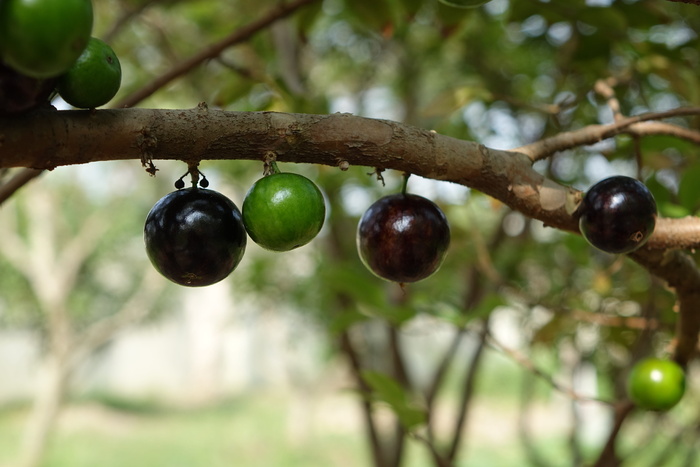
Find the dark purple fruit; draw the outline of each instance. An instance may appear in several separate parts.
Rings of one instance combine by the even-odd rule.
[[[45,105],[49,105],[49,98],[55,88],[56,80],[52,78],[46,79],[38,79],[25,76],[17,72],[0,62],[0,115],[5,115],[23,112]]]
[[[204,286],[213,284],[225,278],[234,270],[241,260],[245,251],[247,238],[240,211],[234,203],[223,195],[214,191],[192,187],[170,193],[157,202],[148,214],[145,224],[144,237],[148,256],[155,268],[167,278],[178,284],[186,286]]]
[[[644,184],[633,178],[622,176],[613,176],[597,183],[588,190],[579,208],[580,217],[579,222],[580,231],[589,243],[600,250],[610,253],[629,253],[641,247],[649,238],[654,230],[657,212],[656,204],[652,194]]]
[[[360,257],[367,268],[381,278],[400,283],[416,282],[433,274],[441,265],[450,241],[450,228],[444,213],[431,201],[421,196],[410,194],[396,194],[381,198],[368,208],[360,220],[357,233],[357,245]]]

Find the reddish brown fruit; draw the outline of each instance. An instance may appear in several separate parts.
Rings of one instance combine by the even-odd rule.
[[[357,247],[362,261],[373,273],[382,278],[399,283],[407,283],[419,281],[431,275],[440,267],[450,242],[450,233],[448,221],[440,208],[431,201],[421,196],[410,194],[396,194],[382,198],[376,202],[364,213],[358,227],[357,236]]]

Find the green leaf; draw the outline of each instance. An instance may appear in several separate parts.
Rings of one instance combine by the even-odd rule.
[[[406,430],[411,430],[425,423],[426,417],[425,411],[412,402],[409,396],[401,385],[394,379],[380,372],[368,371],[363,371],[362,376],[363,380],[369,385],[372,390],[372,398],[385,403],[392,409]]]
[[[691,212],[695,212],[700,206],[700,165],[695,165],[688,168],[683,174],[679,188],[678,198],[681,205]]]
[[[351,297],[356,304],[363,304],[378,309],[386,307],[386,297],[382,286],[383,281],[367,272],[365,268],[358,262],[352,262],[348,261],[319,271],[319,277],[326,286],[329,292],[337,294],[343,294]]]

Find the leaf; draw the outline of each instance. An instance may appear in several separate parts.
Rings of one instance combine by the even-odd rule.
[[[657,205],[672,202],[672,195],[666,186],[659,182],[656,177],[651,177],[643,182],[651,192],[657,204]]]
[[[591,25],[597,28],[600,35],[610,38],[620,38],[624,37],[624,33],[628,27],[627,17],[621,12],[613,8],[591,7],[587,7],[578,12],[577,20]]]
[[[700,165],[694,165],[685,170],[680,182],[678,197],[680,204],[687,209],[692,212],[696,211],[700,206]]]
[[[362,379],[369,385],[372,390],[372,398],[385,403],[390,407],[406,430],[411,430],[425,423],[426,419],[425,411],[410,400],[410,398],[402,386],[394,379],[380,372],[368,371],[362,371]]]
[[[357,304],[364,304],[370,307],[380,309],[386,307],[386,297],[382,286],[383,281],[367,272],[365,268],[355,262],[348,261],[341,264],[334,265],[326,268],[319,271],[319,277],[328,290],[326,291],[336,294],[347,295]]]

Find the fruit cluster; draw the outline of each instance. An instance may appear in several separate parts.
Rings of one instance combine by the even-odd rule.
[[[263,248],[274,251],[289,251],[309,243],[320,231],[324,223],[326,210],[323,196],[318,188],[311,180],[298,174],[280,173],[274,164],[274,172],[257,181],[246,194],[241,211],[229,198],[215,191],[207,189],[208,183],[205,178],[200,181],[193,177],[193,186],[185,189],[181,179],[176,182],[176,191],[170,193],[157,202],[148,214],[144,229],[144,238],[148,256],[155,268],[165,277],[178,284],[186,286],[207,286],[223,280],[237,267],[243,257],[247,243],[246,233]]]
[[[46,103],[55,90],[70,105],[80,108],[94,108],[105,104],[115,96],[121,84],[121,65],[116,55],[109,45],[92,36],[93,9],[91,0],[1,0],[0,5],[0,113],[15,113],[29,110]]]
[[[144,238],[149,259],[160,273],[175,283],[186,286],[207,286],[223,280],[239,265],[246,248],[247,236],[263,248],[276,252],[290,251],[308,243],[316,237],[324,224],[326,209],[322,193],[312,181],[298,174],[280,172],[276,164],[272,162],[272,173],[258,180],[246,193],[241,210],[227,197],[208,188],[208,182],[195,167],[186,173],[194,175],[192,187],[184,188],[183,177],[175,182],[176,191],[170,193],[157,202],[147,216],[144,229]],[[441,265],[450,241],[450,229],[444,214],[437,205],[423,197],[408,193],[403,193],[382,197],[366,211],[359,224],[357,232],[357,245],[361,261],[378,277],[403,284],[421,280],[433,274]]]

